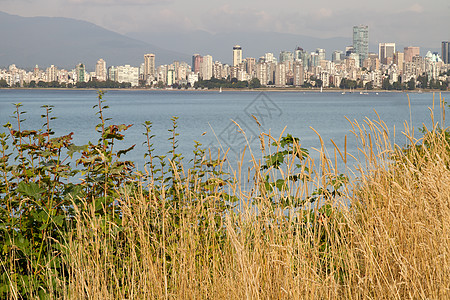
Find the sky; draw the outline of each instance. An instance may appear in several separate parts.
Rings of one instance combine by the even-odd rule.
[[[395,42],[404,45],[427,45],[433,48],[439,48],[442,40],[450,40],[450,0],[379,0],[375,1],[353,0],[338,1],[334,0],[309,1],[299,0],[270,1],[266,0],[104,0],[0,0],[0,10],[12,14],[28,17],[38,16],[57,17],[65,17],[88,21],[113,31],[124,34],[132,32],[160,32],[165,33],[201,30],[214,33],[232,32],[238,30],[249,32],[259,31],[283,32],[324,38],[335,37],[352,37],[352,26],[363,24],[369,26],[370,43]]]

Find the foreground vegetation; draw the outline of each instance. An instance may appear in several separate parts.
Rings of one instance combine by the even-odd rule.
[[[450,295],[450,135],[443,121],[423,130],[423,136],[416,139],[406,123],[403,133],[409,142],[401,147],[391,143],[391,133],[381,120],[348,121],[360,152],[354,157],[345,149],[325,149],[322,142],[318,148],[320,160],[313,160],[297,139],[287,134],[278,138],[262,133],[260,150],[248,149],[254,166],[248,178],[240,168],[226,168],[226,152],[203,149],[196,142],[193,161],[187,162],[177,151],[176,117],[170,130],[172,150],[164,156],[155,155],[152,144],[151,122],[143,124],[147,164],[144,170],[136,170],[131,162],[122,159],[133,147],[117,151],[113,142],[122,139],[129,125],[109,125],[101,93],[96,107],[99,118],[97,142],[79,146],[71,144],[72,134],[55,138],[51,129],[51,107],[43,107],[44,131],[24,130],[21,106],[16,104],[15,125],[6,124],[7,133],[0,135],[0,249],[1,255],[0,298],[35,298],[157,299],[161,298],[250,299],[256,298],[307,299],[340,298],[398,299],[413,298],[447,299]],[[349,166],[356,161],[357,176],[348,176],[337,170],[338,160]]]

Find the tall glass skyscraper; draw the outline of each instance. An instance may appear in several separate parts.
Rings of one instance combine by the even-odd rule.
[[[450,64],[450,41],[443,41],[442,44],[442,60],[443,60],[445,64]]]
[[[359,55],[360,63],[361,66],[363,62],[367,57],[368,59],[369,45],[369,37],[368,26],[366,25],[361,25],[357,26],[353,26],[353,44],[354,52]]]

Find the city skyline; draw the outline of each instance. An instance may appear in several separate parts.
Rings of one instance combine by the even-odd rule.
[[[371,39],[378,44],[383,39],[395,41],[400,44],[437,44],[443,39],[449,39],[448,32],[450,25],[450,4],[444,0],[425,1],[421,0],[412,1],[400,0],[395,2],[384,0],[373,2],[365,2],[350,0],[344,3],[328,0],[324,0],[320,4],[287,0],[281,5],[275,5],[271,2],[251,0],[244,2],[232,0],[220,4],[203,0],[182,1],[176,0],[57,0],[0,0],[2,11],[23,16],[41,16],[73,18],[90,22],[122,34],[141,32],[160,32],[164,33],[177,32],[192,32],[198,30],[214,33],[240,31],[268,31],[301,34],[312,36],[320,36],[325,38],[347,36],[348,28],[356,24],[367,24],[371,29]]]
[[[449,41],[442,41],[442,54],[428,52],[425,57],[420,56],[420,46],[404,47],[403,52],[396,51],[396,43],[380,43],[378,53],[368,52],[369,28],[366,24],[353,26],[353,45],[347,46],[345,52],[337,50],[333,52],[332,60],[327,60],[325,49],[318,48],[312,52],[308,52],[298,46],[294,51],[281,51],[278,60],[273,53],[267,52],[258,58],[244,56],[243,48],[238,45],[232,46],[232,64],[224,64],[219,61],[214,61],[210,54],[203,56],[197,53],[192,56],[192,66],[182,61],[175,61],[171,64],[160,65],[156,68],[156,55],[152,53],[145,54],[139,67],[128,65],[112,66],[108,68],[105,60],[100,58],[95,65],[95,72],[87,72],[85,63],[79,63],[71,71],[60,69],[52,65],[45,70],[40,70],[37,64],[32,73],[19,68],[13,64],[6,70],[0,69],[1,86],[18,87],[48,87],[73,86],[82,87],[80,84],[110,81],[135,87],[196,87],[199,81],[221,80],[230,83],[247,82],[247,86],[265,86],[286,87],[290,86],[303,87],[349,87],[397,89],[433,86],[446,91],[450,82],[450,67],[448,63],[449,49]]]

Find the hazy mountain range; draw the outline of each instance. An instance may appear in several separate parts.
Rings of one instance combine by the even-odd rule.
[[[35,17],[21,17],[0,12],[0,66],[4,67],[13,63],[21,67],[33,67],[37,64],[43,67],[54,64],[59,67],[70,68],[81,62],[85,63],[88,69],[93,69],[97,60],[102,57],[109,65],[119,65],[130,64],[136,66],[142,64],[144,53],[156,53],[159,62],[169,62],[175,60],[188,60],[190,56],[169,50],[113,32],[88,22],[65,18]]]
[[[218,60],[224,63],[231,63],[232,57],[232,47],[237,44],[242,45],[244,57],[261,57],[267,52],[272,52],[277,58],[280,51],[285,50],[293,51],[298,45],[307,51],[313,51],[317,48],[324,48],[329,59],[333,50],[344,50],[346,46],[353,44],[350,36],[324,39],[293,34],[270,32],[236,32],[212,34],[204,31],[165,33],[133,32],[123,35],[106,29],[89,22],[66,18],[38,17],[22,17],[0,12],[0,67],[5,67],[13,63],[20,67],[27,68],[33,67],[37,64],[42,67],[46,67],[52,64],[59,67],[70,68],[81,62],[85,63],[89,71],[93,70],[96,62],[100,57],[106,60],[108,66],[129,64],[135,66],[142,64],[144,53],[155,53],[157,65],[170,63],[175,60],[184,61],[191,63],[191,54],[212,55],[214,60]],[[370,51],[375,52],[379,51],[376,44],[370,44]],[[426,52],[429,48],[423,48],[421,52]],[[433,51],[439,51],[439,49],[429,49]],[[397,49],[403,49],[402,45]]]

